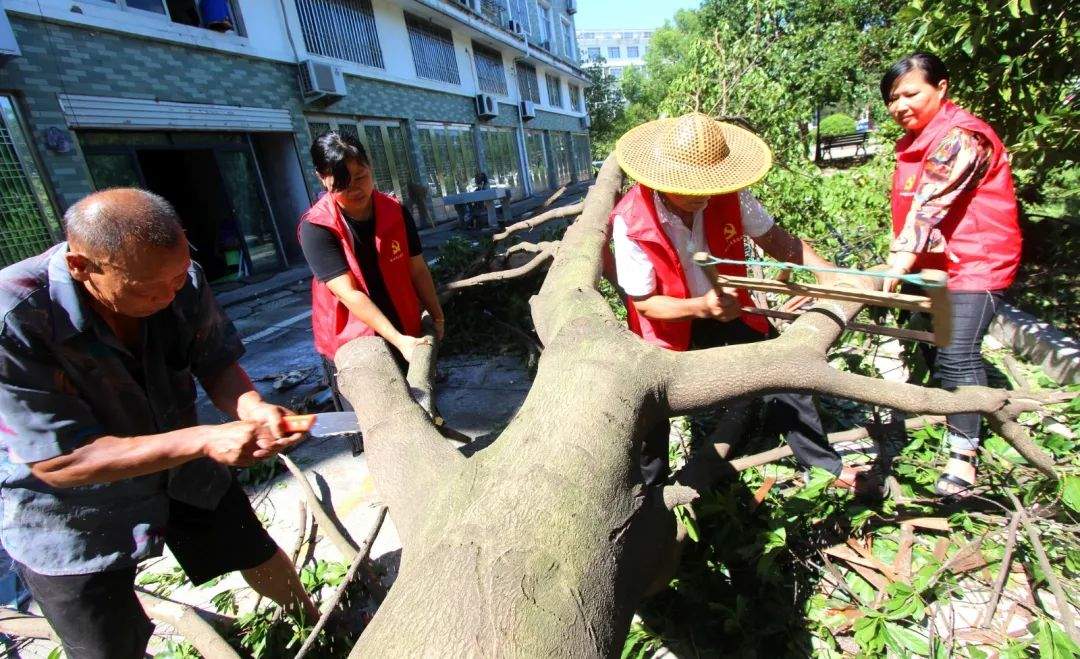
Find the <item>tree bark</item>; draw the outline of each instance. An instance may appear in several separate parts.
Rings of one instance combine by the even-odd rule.
[[[538,335],[545,346],[533,386],[519,411],[494,443],[467,459],[444,440],[415,402],[381,338],[356,339],[337,355],[341,390],[357,409],[373,478],[403,541],[399,577],[352,652],[353,657],[471,656],[590,657],[618,655],[634,610],[676,551],[677,525],[669,506],[694,498],[686,484],[645,488],[638,465],[643,433],[672,414],[705,408],[735,397],[782,390],[821,391],[924,415],[973,410],[997,415],[1009,405],[1008,393],[975,386],[951,392],[898,385],[831,370],[825,353],[860,307],[857,303],[821,302],[774,341],[676,354],[645,344],[615,318],[598,290],[602,250],[607,249],[609,215],[624,179],[613,158],[608,158],[582,207],[580,217],[567,231],[531,310]],[[873,286],[868,280],[851,280],[853,286]]]

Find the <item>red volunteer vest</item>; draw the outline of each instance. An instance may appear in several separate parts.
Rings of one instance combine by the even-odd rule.
[[[410,276],[407,236],[401,206],[395,199],[377,191],[373,191],[375,242],[379,268],[403,330],[408,335],[419,336],[421,330],[419,301]],[[355,338],[375,335],[375,331],[355,317],[324,283],[312,277],[312,323],[315,347],[320,354],[331,360],[342,345]],[[339,208],[329,194],[324,194],[301,218],[300,225],[306,222],[329,229],[335,236],[342,247],[351,273],[362,291],[368,292],[353,246],[353,238]]]
[[[640,184],[635,184],[612,210],[612,216],[619,215],[627,225],[627,236],[643,249],[654,268],[656,279],[656,294],[685,299],[690,297],[686,277],[676,250],[661,226],[652,190]],[[705,238],[711,253],[717,257],[741,261],[745,259],[741,210],[737,192],[712,197],[703,214]],[[677,351],[686,351],[690,346],[691,321],[668,321],[651,319],[639,314],[631,301],[626,300],[628,327],[650,344]],[[740,320],[765,336],[768,332],[767,318],[744,313]],[[717,270],[722,274],[746,277],[745,265],[717,265]],[[738,296],[742,306],[754,306],[747,290],[739,289]]]
[[[949,290],[974,291],[1005,289],[1013,282],[1020,262],[1021,240],[1013,182],[1006,150],[990,125],[946,100],[937,114],[919,134],[908,133],[896,143],[897,166],[894,174],[891,198],[894,237],[902,230],[920,182],[926,159],[950,129],[960,127],[982,135],[991,143],[993,150],[989,169],[977,187],[958,198],[938,227],[946,242],[945,253],[918,254],[913,270],[932,268],[947,271]]]

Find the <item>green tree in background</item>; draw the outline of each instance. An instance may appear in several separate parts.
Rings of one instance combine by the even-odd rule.
[[[1080,3],[1069,0],[1003,0],[989,3],[981,0],[912,0],[896,17],[912,47],[932,51],[948,64],[952,77],[950,91],[958,103],[990,123],[1011,151],[1014,171],[1022,196],[1031,201],[1039,197],[1041,184],[1076,166],[1080,144],[1080,117],[1077,106],[1080,77],[1077,58],[1080,53]]]
[[[585,65],[584,70],[589,80],[589,85],[585,91],[585,100],[590,120],[590,137],[594,159],[603,159],[614,147],[615,142],[621,133],[623,122],[624,101],[620,89],[618,79],[605,73],[602,67],[606,61],[602,58]]]

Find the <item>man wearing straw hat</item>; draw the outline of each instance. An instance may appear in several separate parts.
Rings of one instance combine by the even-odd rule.
[[[775,334],[764,316],[743,313],[740,308],[754,306],[747,290],[717,289],[691,256],[702,250],[724,259],[745,261],[743,236],[748,236],[770,256],[780,261],[826,267],[833,265],[779,226],[746,188],[764,177],[771,165],[771,153],[764,141],[746,129],[695,113],[675,118],[652,121],[632,129],[616,142],[616,159],[624,171],[637,182],[612,210],[611,221],[617,281],[626,296],[629,328],[651,344],[678,351],[761,341]],[[767,430],[784,434],[797,460],[805,467],[817,466],[837,475],[836,486],[863,491],[862,475],[844,464],[825,438],[820,417],[809,394],[781,393],[764,396]],[[663,423],[649,433],[642,451],[642,469],[647,484],[662,482],[668,475],[668,423]],[[729,405],[721,422],[738,438],[749,424],[751,401],[742,401]],[[746,276],[745,265],[719,265],[720,274]]]

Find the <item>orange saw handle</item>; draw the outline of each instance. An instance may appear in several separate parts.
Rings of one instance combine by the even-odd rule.
[[[306,415],[287,415],[282,418],[282,430],[288,433],[307,432],[311,429],[315,422],[317,414],[308,414]]]

